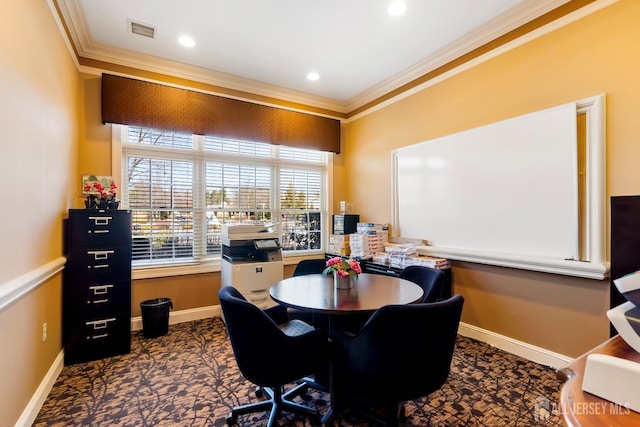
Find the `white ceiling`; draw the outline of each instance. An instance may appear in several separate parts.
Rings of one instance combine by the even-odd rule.
[[[388,0],[57,0],[79,56],[201,81],[206,83],[344,112],[354,109],[499,36],[559,6],[569,0],[405,0],[408,7],[405,15],[393,17],[387,14]],[[148,38],[130,32],[131,21],[155,27],[155,38]],[[196,47],[186,48],[177,43],[178,36],[189,34],[196,42]],[[305,77],[311,71],[318,72],[321,78],[313,83]]]

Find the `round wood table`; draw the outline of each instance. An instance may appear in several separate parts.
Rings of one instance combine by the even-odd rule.
[[[315,274],[292,277],[280,281],[271,286],[269,293],[273,300],[283,305],[302,310],[318,311],[330,314],[344,314],[355,311],[373,311],[385,305],[398,304],[409,304],[420,300],[423,296],[423,289],[418,285],[410,281],[391,276],[362,273],[351,289],[335,289],[332,277]]]

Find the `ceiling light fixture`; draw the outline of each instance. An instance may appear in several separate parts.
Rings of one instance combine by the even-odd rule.
[[[317,81],[319,78],[320,77],[318,73],[316,72],[311,72],[307,74],[307,79],[311,81]]]
[[[403,1],[394,1],[392,2],[391,2],[387,10],[389,15],[393,16],[397,16],[402,15],[406,11],[407,7],[406,3]]]
[[[191,37],[184,35],[179,37],[178,42],[183,46],[187,47],[191,47],[195,46],[195,41]]]

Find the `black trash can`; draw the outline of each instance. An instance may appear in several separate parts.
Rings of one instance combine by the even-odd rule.
[[[168,331],[169,316],[169,312],[173,307],[172,301],[168,298],[156,298],[154,299],[146,300],[140,303],[143,328],[143,334],[145,338],[152,338],[166,335]]]

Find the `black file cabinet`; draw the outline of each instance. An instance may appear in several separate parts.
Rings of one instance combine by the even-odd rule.
[[[63,292],[63,338],[65,350],[65,364],[73,364],[131,352],[131,212],[123,210],[71,209],[66,224],[65,244],[67,255],[67,262],[64,273]]]

